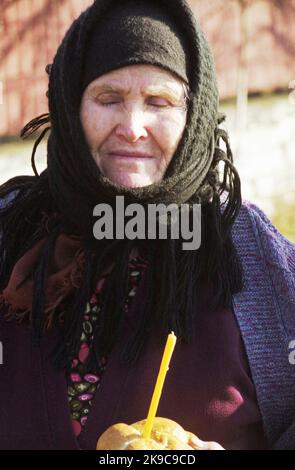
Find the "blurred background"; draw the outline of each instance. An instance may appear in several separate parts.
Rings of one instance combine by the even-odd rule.
[[[262,209],[285,236],[295,242],[295,35],[295,0],[189,0],[190,4],[208,38],[214,53],[220,92],[220,110],[227,115],[225,126],[229,133],[236,166],[241,176],[243,198],[252,201]],[[56,50],[66,31],[76,16],[91,4],[93,0],[0,0],[0,185],[12,176],[23,174],[34,174],[29,163],[34,140],[22,141],[19,136],[21,129],[29,120],[48,111],[46,94],[48,81],[45,66],[52,62]],[[38,147],[36,162],[39,173],[46,167],[46,140]]]

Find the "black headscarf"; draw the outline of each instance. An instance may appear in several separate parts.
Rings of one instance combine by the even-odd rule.
[[[231,238],[231,228],[241,205],[240,180],[234,166],[226,132],[218,126],[224,118],[218,112],[218,95],[214,68],[210,47],[185,0],[156,0],[156,9],[146,10],[147,1],[121,1],[118,8],[114,0],[98,0],[74,22],[61,43],[50,69],[49,92],[49,114],[30,121],[21,134],[26,137],[50,120],[50,135],[48,141],[48,167],[40,176],[15,178],[1,187],[0,196],[18,188],[16,202],[0,215],[3,234],[0,252],[3,267],[0,273],[0,290],[6,286],[16,261],[46,235],[38,263],[32,267],[34,283],[32,308],[29,314],[35,340],[39,342],[45,323],[45,293],[50,262],[59,234],[66,233],[79,237],[85,250],[83,273],[80,286],[64,299],[63,307],[68,311],[57,350],[57,360],[60,365],[68,365],[79,345],[82,314],[97,279],[108,255],[115,263],[104,293],[99,323],[94,335],[94,359],[109,353],[119,335],[123,303],[127,294],[128,258],[134,243],[138,244],[148,261],[148,298],[135,335],[122,353],[122,359],[130,363],[136,360],[149,333],[157,334],[163,342],[171,328],[180,339],[190,343],[193,337],[193,318],[197,313],[198,292],[202,283],[211,284],[214,294],[214,305],[232,306],[232,294],[242,289],[242,269]],[[106,26],[103,22],[112,17],[112,9],[126,19],[125,2],[129,15],[128,20],[132,31],[148,17],[150,22],[155,21],[155,11],[160,12],[156,19],[160,24],[156,29],[159,34],[173,35],[179,60],[173,66],[172,51],[163,62],[163,67],[188,80],[190,94],[185,131],[162,181],[140,188],[119,187],[101,173],[90,153],[81,125],[79,114],[82,93],[86,86],[97,75],[122,65],[141,63],[160,65],[161,48],[156,48],[153,56],[151,47],[147,47],[140,58],[140,41],[134,49],[128,38],[130,51],[121,57],[118,42],[114,48],[114,56],[106,64],[107,56],[100,46],[94,55],[93,38],[100,38],[100,24],[103,31],[107,30],[112,21]],[[183,251],[181,247],[182,240],[95,240],[92,235],[94,206],[102,202],[114,205],[117,195],[125,196],[126,203],[139,202],[145,207],[150,203],[202,203],[202,242],[198,251]],[[48,216],[46,230],[39,227],[42,214]],[[130,24],[133,4],[136,14]],[[221,138],[225,145],[225,152],[220,146]],[[152,37],[148,36],[146,44],[151,44]],[[94,60],[90,67],[87,56]],[[48,128],[43,131],[36,144],[41,139]],[[224,165],[220,172],[219,162]]]

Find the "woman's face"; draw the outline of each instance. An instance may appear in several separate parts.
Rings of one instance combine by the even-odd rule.
[[[162,179],[167,167],[175,152],[184,130],[186,122],[186,96],[184,82],[160,67],[145,64],[127,66],[110,72],[101,76],[89,84],[83,93],[80,111],[80,117],[83,129],[92,155],[102,173],[115,183],[128,187],[140,187],[149,185]]]

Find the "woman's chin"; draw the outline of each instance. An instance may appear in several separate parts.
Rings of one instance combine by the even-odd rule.
[[[126,187],[133,188],[137,188],[146,186],[150,185],[154,182],[149,175],[147,175],[136,173],[125,173],[119,172],[121,173],[111,174],[113,175],[108,175],[108,177],[113,183]]]

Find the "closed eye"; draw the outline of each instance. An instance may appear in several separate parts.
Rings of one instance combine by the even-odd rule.
[[[163,108],[171,106],[171,104],[167,99],[159,97],[153,96],[146,98],[146,105],[158,108]],[[98,100],[99,104],[106,107],[111,106],[122,103],[122,100],[119,98],[110,98],[107,100]]]
[[[115,104],[119,104],[121,102],[119,101],[113,101],[111,102],[101,102],[99,103],[103,106],[111,106]]]
[[[154,107],[159,108],[163,108],[171,106],[167,103],[148,103],[148,105]],[[100,104],[105,107],[115,105],[120,103],[120,101],[115,101],[113,102],[101,102]]]
[[[167,107],[171,105],[166,99],[158,97],[152,97],[148,98],[149,103],[148,104],[152,106],[159,107]]]

